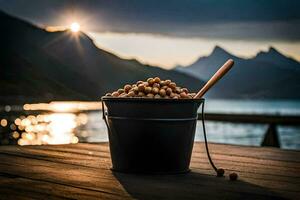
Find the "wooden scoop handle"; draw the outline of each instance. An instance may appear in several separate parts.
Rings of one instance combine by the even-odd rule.
[[[201,89],[194,97],[195,98],[201,98],[216,82],[220,79],[231,69],[234,64],[234,61],[231,59],[229,59],[210,79]]]

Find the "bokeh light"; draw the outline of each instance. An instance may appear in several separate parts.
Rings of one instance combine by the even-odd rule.
[[[6,127],[7,125],[8,124],[6,119],[1,119],[0,124],[2,125],[0,126]]]

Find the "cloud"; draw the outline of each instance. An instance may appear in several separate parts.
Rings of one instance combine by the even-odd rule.
[[[299,13],[300,2],[291,0],[267,0],[263,1],[243,0],[189,0],[185,1],[179,0],[166,0],[162,1],[156,0],[111,0],[113,1],[101,0],[69,1],[65,0],[33,0],[29,1],[23,0],[14,0],[6,1],[2,0],[0,3],[0,9],[40,24],[61,25],[65,25],[71,17],[79,18],[86,24],[86,28],[91,31],[104,32],[119,32],[150,33],[167,35],[179,37],[197,37],[235,39],[264,40],[277,40],[300,41],[300,11]]]

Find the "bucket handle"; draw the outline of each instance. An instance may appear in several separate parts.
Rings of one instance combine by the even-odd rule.
[[[105,110],[104,101],[103,100],[101,101],[102,105],[102,117],[105,122],[106,125],[108,130],[109,134],[111,134],[111,132],[108,122],[108,112],[109,111]]]
[[[201,118],[203,130],[205,145],[207,156],[212,167],[215,171],[217,174],[217,176],[223,176],[224,172],[224,170],[220,168],[217,168],[213,162],[209,152],[208,144],[207,140],[205,124],[205,118],[204,107],[204,103],[205,101],[203,100],[201,111],[202,112],[201,114]]]

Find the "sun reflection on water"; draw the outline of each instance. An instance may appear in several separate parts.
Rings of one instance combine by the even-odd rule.
[[[51,114],[47,114],[34,116],[30,115],[21,121],[21,125],[25,131],[19,136],[22,136],[18,139],[18,145],[31,145],[52,144],[61,144],[78,143],[79,139],[74,135],[74,129],[79,126],[87,123],[87,118],[86,114],[80,113],[82,114],[77,115],[73,113],[55,113]],[[14,131],[13,136],[15,138],[20,135]],[[19,124],[19,120],[14,121]]]
[[[23,109],[26,110],[45,110],[59,112],[73,112],[80,111],[93,110],[97,110],[101,109],[101,103],[99,102],[75,102],[77,101],[71,102],[61,102],[57,101],[57,102],[44,103],[30,104],[24,104]]]
[[[10,122],[6,119],[0,119],[0,125],[7,128],[10,132],[10,137],[16,140],[18,145],[31,145],[54,144],[61,144],[78,143],[80,139],[76,135],[78,128],[87,124],[89,119],[87,113],[82,111],[99,110],[100,106],[99,102],[90,102],[86,103],[78,102],[52,102],[48,104],[47,103],[31,104],[25,104],[23,107],[24,110],[32,114],[16,116]],[[85,132],[82,136],[84,137]]]

